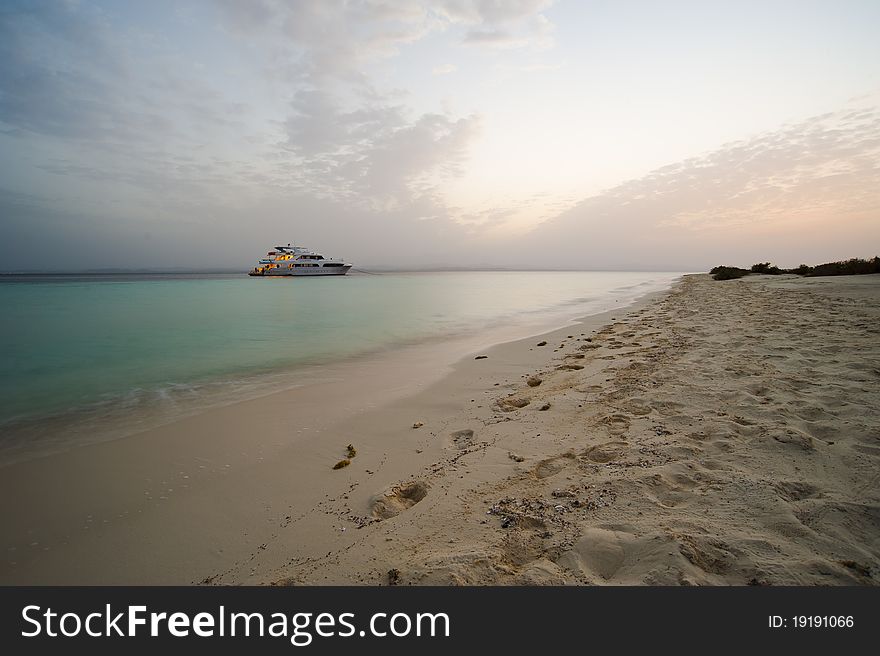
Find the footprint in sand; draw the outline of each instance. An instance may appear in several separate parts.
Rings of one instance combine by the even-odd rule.
[[[575,457],[573,453],[566,453],[562,455],[540,461],[533,470],[533,474],[536,478],[541,479],[547,478],[556,474],[563,470]]]
[[[630,414],[638,416],[644,416],[649,415],[652,411],[651,406],[643,399],[634,398],[632,399],[622,407]]]
[[[581,537],[573,546],[571,550],[563,554],[558,560],[558,564],[565,569],[587,576],[592,579],[597,576],[605,580],[611,579],[625,563],[628,549],[633,541],[633,536],[618,532],[597,528],[588,528]]]
[[[607,463],[619,459],[624,453],[629,446],[624,442],[609,442],[592,446],[585,450],[581,455],[592,462],[599,463]]]
[[[605,426],[607,431],[612,435],[617,436],[625,434],[629,429],[631,425],[631,420],[626,414],[614,414],[604,417],[600,422]]]
[[[692,482],[673,480],[661,474],[653,474],[642,481],[646,486],[646,497],[661,507],[666,508],[674,508],[693,497],[689,489],[693,487]]]
[[[417,480],[396,485],[377,497],[373,499],[371,515],[375,518],[382,520],[392,518],[423,500],[427,494],[428,488],[426,483]]]
[[[785,432],[773,432],[772,437],[776,442],[797,447],[805,451],[815,451],[815,444],[813,438],[805,434],[793,431],[787,431]]]
[[[520,397],[509,397],[503,399],[497,400],[496,404],[499,410],[503,412],[511,412],[520,409],[529,405],[530,401],[529,399]]]
[[[470,429],[463,429],[450,433],[450,437],[453,445],[459,449],[464,450],[473,445],[474,439],[474,431]]]

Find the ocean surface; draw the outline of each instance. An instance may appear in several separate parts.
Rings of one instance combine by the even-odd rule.
[[[330,278],[251,278],[239,274],[47,276],[0,276],[0,334],[5,354],[0,363],[0,463],[62,448],[78,441],[110,439],[211,406],[301,385],[294,372],[402,346],[478,334],[487,342],[536,334],[572,319],[624,306],[642,295],[668,287],[681,274],[640,272],[445,272],[361,274]]]

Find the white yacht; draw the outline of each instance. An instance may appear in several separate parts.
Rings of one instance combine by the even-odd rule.
[[[277,246],[259,261],[257,265],[248,275],[253,276],[311,276],[344,275],[351,269],[352,265],[338,259],[328,258],[308,248],[288,244],[287,246]]]

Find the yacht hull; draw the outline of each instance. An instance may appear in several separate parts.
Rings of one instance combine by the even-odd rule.
[[[351,269],[350,265],[339,267],[305,267],[297,269],[275,269],[262,273],[256,273],[252,272],[248,274],[255,277],[304,277],[327,276],[339,276],[344,275]]]

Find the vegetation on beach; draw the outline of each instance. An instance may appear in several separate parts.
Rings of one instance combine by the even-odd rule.
[[[826,263],[814,266],[803,264],[791,269],[781,269],[769,262],[753,264],[750,269],[728,266],[717,266],[710,270],[714,280],[727,280],[741,278],[752,273],[768,275],[793,274],[809,277],[848,275],[859,275],[880,273],[880,257],[876,256],[871,259],[852,258],[848,260]]]
[[[778,275],[785,272],[769,262],[764,263],[753,264],[749,272],[768,275]],[[806,266],[805,264],[800,266]]]
[[[710,272],[712,275],[714,280],[729,280],[743,277],[749,274],[750,270],[742,269],[737,267],[721,266],[715,266]]]
[[[812,268],[808,273],[800,275],[817,276],[848,275],[862,275],[867,274],[880,273],[880,257],[875,256],[873,259],[867,260],[856,258],[844,261],[822,264]],[[805,267],[809,269],[806,265],[800,265],[799,270]]]

